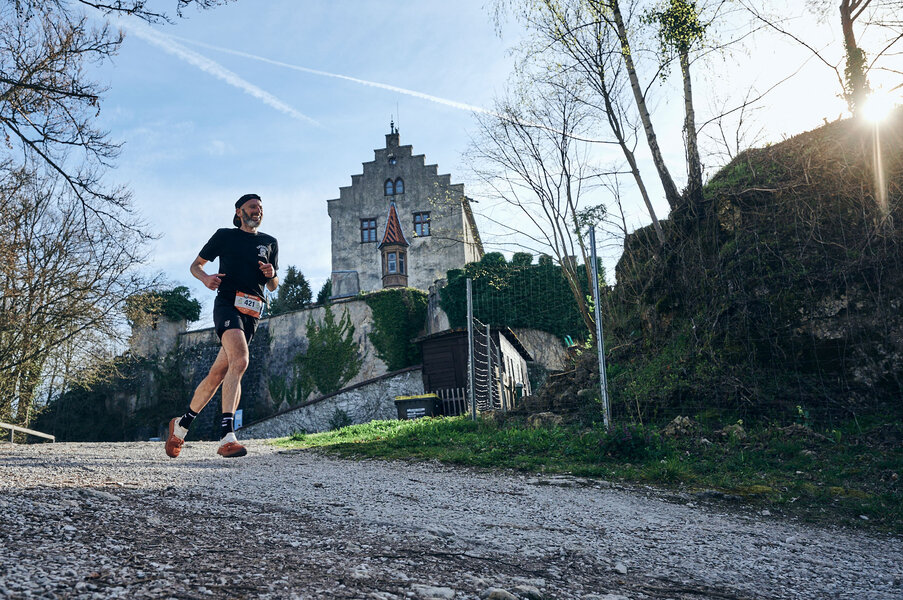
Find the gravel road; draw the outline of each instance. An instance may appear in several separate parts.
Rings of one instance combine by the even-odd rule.
[[[0,445],[0,598],[157,598],[490,599],[543,598],[592,600],[801,598],[903,599],[903,539],[840,529],[806,526],[780,517],[704,504],[693,498],[667,497],[652,490],[613,486],[600,481],[479,471],[425,463],[339,460],[311,451],[284,451],[260,441],[250,441],[248,457],[230,460],[217,457],[213,443],[187,443],[179,459],[167,459],[161,443]]]

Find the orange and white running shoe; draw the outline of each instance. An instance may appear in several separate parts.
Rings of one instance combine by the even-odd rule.
[[[165,445],[165,450],[167,455],[172,458],[175,458],[179,456],[181,449],[184,443],[184,439],[177,437],[174,432],[178,418],[173,418],[169,423],[168,434],[168,438]]]
[[[245,456],[247,452],[246,448],[236,441],[231,441],[220,445],[216,453],[226,458],[232,458]]]

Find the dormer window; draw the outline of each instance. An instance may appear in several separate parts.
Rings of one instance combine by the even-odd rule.
[[[393,181],[390,179],[385,182],[384,186],[385,190],[385,196],[391,196],[395,194],[395,187]]]
[[[404,192],[404,183],[402,179],[401,178],[397,178],[394,185],[395,193],[396,195],[405,193]]]

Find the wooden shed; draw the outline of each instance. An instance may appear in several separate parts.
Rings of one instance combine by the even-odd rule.
[[[512,330],[506,327],[490,327],[493,351],[491,360],[493,384],[490,391],[485,349],[485,331],[475,331],[475,369],[477,379],[475,389],[478,403],[485,408],[509,408],[513,406],[519,384],[525,395],[531,393],[527,370],[527,364],[532,358]],[[446,414],[459,414],[466,411],[469,404],[467,399],[468,377],[468,343],[467,330],[463,328],[447,330],[414,340],[421,346],[422,362],[422,374],[425,392],[438,394],[443,400]]]

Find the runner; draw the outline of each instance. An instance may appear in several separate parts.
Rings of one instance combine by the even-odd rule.
[[[234,431],[234,415],[239,403],[241,390],[240,383],[249,361],[248,346],[256,330],[264,305],[264,286],[272,292],[277,288],[278,248],[277,239],[257,231],[263,216],[261,200],[257,194],[245,194],[235,204],[234,229],[220,228],[208,241],[190,267],[191,273],[209,289],[217,291],[213,312],[215,328],[222,346],[207,376],[197,387],[186,413],[180,418],[173,418],[169,424],[169,434],[165,447],[166,454],[173,458],[178,457],[192,421],[210,400],[222,383],[222,422],[218,455],[229,458],[247,455],[246,448],[237,441]],[[219,256],[219,272],[209,276],[204,270],[204,265]]]

